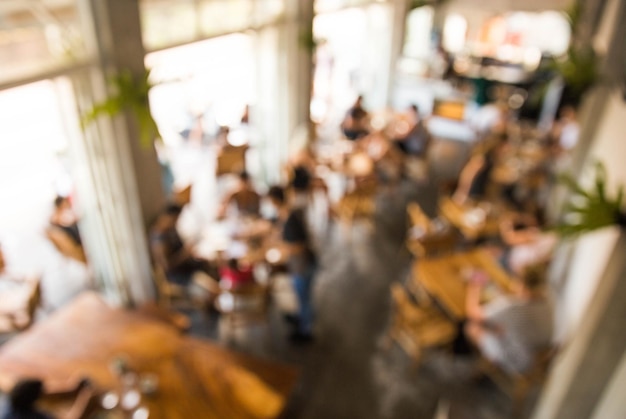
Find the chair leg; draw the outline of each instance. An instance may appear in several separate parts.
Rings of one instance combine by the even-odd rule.
[[[527,383],[518,381],[514,385],[512,397],[512,413],[511,417],[515,419],[521,419],[523,415],[527,397],[529,390],[529,386]]]

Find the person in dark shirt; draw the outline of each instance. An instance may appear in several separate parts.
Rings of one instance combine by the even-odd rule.
[[[356,140],[368,134],[367,121],[368,114],[363,107],[362,103],[363,99],[362,95],[358,97],[354,104],[347,112],[341,126],[343,132],[346,137],[351,140]]]
[[[83,263],[87,262],[86,256],[82,244],[82,240],[79,232],[77,218],[73,210],[69,198],[62,196],[58,196],[54,202],[54,210],[50,218],[50,225],[46,230],[46,235],[63,255],[70,257]]]
[[[189,247],[184,244],[176,228],[176,225],[182,210],[180,206],[173,204],[169,204],[157,218],[150,231],[150,248],[154,262],[163,270],[168,280],[179,285],[189,285],[191,281],[193,273],[197,271],[201,271],[206,273],[213,278],[217,277],[215,270],[207,260],[197,257]]]
[[[296,342],[306,342],[312,339],[313,314],[312,299],[312,293],[314,278],[317,268],[317,259],[311,243],[311,239],[306,222],[305,202],[310,184],[310,176],[300,169],[295,174],[292,184],[293,190],[293,201],[282,229],[282,239],[288,251],[287,267],[292,277],[294,287],[299,303],[299,316],[296,331],[290,338]]]
[[[421,118],[418,107],[414,104],[409,107],[409,116],[411,127],[403,137],[396,139],[396,145],[404,154],[422,157],[426,155],[431,138],[431,136],[425,125],[423,118]]]

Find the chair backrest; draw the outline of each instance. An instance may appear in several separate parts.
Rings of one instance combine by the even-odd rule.
[[[27,308],[29,319],[26,327],[30,327],[30,325],[34,322],[37,308],[41,305],[41,279],[34,279],[33,290],[28,301]]]
[[[24,282],[24,286],[29,288],[23,290],[27,292],[24,305],[14,312],[7,312],[4,317],[8,319],[8,324],[5,324],[2,331],[11,333],[28,329],[33,324],[35,320],[37,310],[41,303],[41,281],[38,279],[26,280]]]
[[[420,205],[414,202],[408,204],[407,210],[412,226],[418,227],[422,229],[426,233],[430,232],[431,228],[431,219],[425,213],[422,209]]]
[[[153,277],[155,285],[157,292],[157,296],[159,303],[165,306],[171,305],[172,293],[172,284],[168,280],[164,269],[156,262],[153,266]]]
[[[182,207],[190,203],[191,199],[192,187],[192,183],[187,186],[179,190],[174,191],[173,195],[173,199],[176,204]]]

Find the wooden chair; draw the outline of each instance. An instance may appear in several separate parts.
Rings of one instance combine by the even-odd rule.
[[[165,308],[175,308],[173,307],[187,308],[191,307],[198,308],[201,306],[210,306],[215,298],[221,291],[217,280],[205,273],[201,272],[194,273],[189,286],[179,285],[168,280],[164,270],[161,266],[153,265],[153,275],[157,291],[159,304]],[[204,297],[200,299],[190,290],[191,286],[203,291]]]
[[[189,185],[181,189],[177,190],[173,192],[173,201],[181,207],[183,207],[191,202],[192,184]]]
[[[235,288],[222,291],[219,296],[215,299],[214,306],[221,315],[227,332],[228,339],[232,338],[233,335],[237,329],[258,325],[266,325],[268,321],[269,311],[271,299],[271,284],[263,285],[256,283],[241,285]]]
[[[153,276],[157,292],[157,298],[160,306],[166,309],[171,309],[182,304],[189,306],[189,296],[186,287],[173,283],[168,280],[164,270],[161,266],[155,265],[153,267]]]
[[[424,212],[420,205],[414,202],[410,202],[407,207],[407,211],[410,221],[411,227],[417,227],[422,228],[425,234],[428,234],[431,230],[432,219]]]
[[[413,360],[414,366],[418,365],[423,350],[428,348],[441,347],[452,342],[456,334],[456,326],[434,307],[423,308],[412,302],[408,292],[401,284],[394,282],[391,286],[392,304],[392,321],[388,333],[388,343],[396,342]]]
[[[244,170],[245,170],[245,154],[249,147],[246,145],[240,146],[224,145],[218,155],[217,160],[216,175],[219,176],[230,173],[236,174]]]
[[[514,373],[505,370],[498,365],[490,361],[483,357],[480,358],[479,369],[482,373],[489,377],[495,384],[511,398],[512,402],[512,417],[517,418],[521,417],[527,402],[528,396],[531,390],[536,387],[541,387],[547,378],[550,366],[558,351],[558,347],[550,347],[536,352],[532,365],[528,370],[522,373]]]
[[[456,247],[458,240],[457,232],[451,228],[447,228],[439,233],[427,234],[419,238],[411,238],[407,239],[407,247],[412,254],[418,258],[444,254],[452,252]]]
[[[9,336],[29,328],[34,323],[36,312],[41,303],[41,283],[39,279],[21,281],[25,287],[19,295],[15,294],[15,298],[24,297],[24,304],[7,310],[6,304],[0,307],[0,335]]]
[[[436,255],[450,252],[454,250],[457,244],[458,238],[455,229],[448,225],[439,228],[436,224],[422,209],[418,203],[410,203],[407,208],[407,211],[410,221],[412,227],[416,227],[423,232],[419,237],[409,237],[407,240],[407,247],[413,255],[420,258],[423,257]]]

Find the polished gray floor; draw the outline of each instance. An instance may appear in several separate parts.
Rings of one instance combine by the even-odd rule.
[[[401,349],[395,346],[388,348],[383,343],[390,316],[390,300],[389,287],[392,282],[406,280],[412,260],[404,245],[406,227],[406,206],[409,201],[417,201],[430,213],[434,213],[441,186],[456,176],[467,154],[467,145],[441,141],[434,145],[430,181],[421,184],[405,181],[393,191],[383,191],[378,195],[376,217],[372,224],[358,223],[349,227],[336,223],[330,225],[321,256],[321,268],[316,278],[314,300],[316,312],[315,342],[304,346],[290,344],[287,339],[288,328],[279,313],[274,313],[268,328],[253,330],[228,342],[232,348],[263,357],[296,365],[301,368],[301,379],[290,400],[284,416],[288,418],[316,419],[323,418],[433,418],[438,405],[450,403],[450,418],[487,419],[509,417],[509,401],[491,382],[473,380],[474,365],[472,356],[457,356],[448,351],[435,351],[426,353],[420,365],[414,369],[411,361]],[[194,333],[216,338],[218,321],[204,317],[194,327]]]

